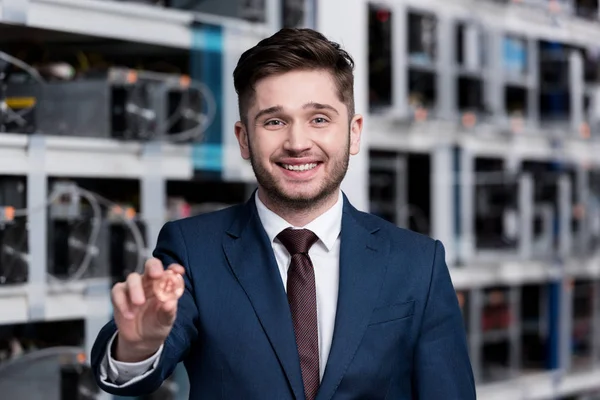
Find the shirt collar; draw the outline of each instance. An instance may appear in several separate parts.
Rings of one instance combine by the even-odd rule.
[[[332,249],[341,231],[341,227],[343,208],[343,197],[340,189],[338,195],[338,199],[334,206],[305,226],[303,227],[297,227],[290,224],[281,217],[266,207],[258,197],[258,191],[255,192],[255,201],[259,217],[271,243],[275,240],[277,235],[286,228],[303,228],[308,229],[315,233],[319,239],[326,247],[329,252]]]

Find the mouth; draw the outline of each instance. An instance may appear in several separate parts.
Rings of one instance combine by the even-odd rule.
[[[278,163],[279,166],[287,170],[292,171],[300,172],[309,171],[317,167],[319,163],[314,163],[296,164],[292,164]]]
[[[320,162],[309,162],[305,163],[297,163],[293,164],[285,163],[276,163],[283,170],[285,175],[292,178],[308,178],[313,176],[319,168],[322,163]]]

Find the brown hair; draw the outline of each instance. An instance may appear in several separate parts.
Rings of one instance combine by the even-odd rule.
[[[350,119],[354,114],[354,94],[353,90],[354,80],[353,74],[354,62],[351,56],[337,43],[330,41],[323,35],[315,30],[303,28],[299,29],[284,28],[273,35],[260,41],[257,45],[244,52],[240,58],[233,74],[235,88],[238,95],[238,102],[240,117],[246,124],[246,114],[253,97],[256,83],[263,78],[296,70],[304,70],[323,69],[331,72],[337,87],[340,100],[346,104]]]

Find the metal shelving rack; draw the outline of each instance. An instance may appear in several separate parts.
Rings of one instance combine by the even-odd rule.
[[[4,175],[24,176],[26,181],[28,216],[29,276],[27,284],[0,287],[0,323],[5,324],[80,318],[86,320],[86,348],[90,350],[96,333],[111,315],[110,300],[110,283],[108,279],[93,279],[64,283],[49,282],[47,278],[47,208],[43,207],[48,196],[48,179],[52,177],[70,177],[134,178],[141,180],[141,212],[146,215],[160,216],[165,214],[166,202],[165,181],[169,179],[190,179],[193,175],[189,146],[131,143],[124,144],[116,140],[56,137],[38,135],[0,134],[0,172]],[[149,218],[147,222],[148,238],[156,238],[163,223],[159,218]]]
[[[28,207],[36,211],[29,214],[28,240],[30,244],[29,279],[27,284],[16,287],[0,287],[0,323],[7,324],[33,321],[84,318],[88,322],[86,349],[90,350],[97,331],[110,315],[110,288],[108,280],[91,280],[71,283],[66,287],[46,283],[46,244],[47,212],[40,205],[45,203],[48,196],[48,179],[53,177],[76,178],[126,178],[139,180],[141,184],[141,211],[144,216],[163,216],[166,209],[166,180],[190,180],[194,175],[192,146],[153,142],[149,143],[125,142],[110,139],[18,134],[0,134],[0,174],[26,177]],[[134,43],[149,44],[189,51],[204,51],[211,43],[195,40],[193,27],[198,24],[214,24],[228,29],[229,52],[240,53],[245,40],[236,41],[230,38],[244,36],[246,41],[253,37],[259,37],[272,30],[272,23],[256,24],[234,19],[148,5],[107,0],[0,0],[0,24],[35,29],[45,29],[67,33],[122,40]],[[153,244],[164,221],[159,218],[149,218],[146,224],[148,242]],[[226,64],[225,69],[232,70],[231,64]]]
[[[66,283],[49,282],[47,275],[47,209],[39,206],[46,203],[50,178],[132,179],[140,182],[140,211],[143,216],[149,255],[163,224],[167,206],[167,181],[184,181],[192,179],[198,167],[195,163],[198,157],[194,145],[151,142],[118,141],[110,139],[56,136],[49,135],[0,134],[0,175],[23,177],[26,182],[27,200],[28,215],[29,271],[27,284],[0,286],[0,324],[6,325],[35,322],[80,319],[85,321],[85,349],[88,354],[99,330],[111,316],[110,279],[87,279]],[[220,53],[222,70],[213,79],[222,79],[221,107],[223,127],[221,180],[243,182],[250,188],[255,181],[250,166],[241,160],[233,132],[229,130],[237,119],[237,99],[230,77],[241,53],[280,27],[282,15],[280,0],[266,0],[266,21],[257,23],[231,18],[134,2],[107,0],[0,0],[0,26],[9,26],[34,35],[45,30],[94,38],[115,39],[134,47],[138,44],[186,52],[193,58],[204,52]],[[303,24],[316,25],[316,2],[306,0]],[[219,42],[202,28],[209,26],[219,30]],[[354,181],[352,190],[361,190]]]
[[[539,40],[547,40],[589,48],[596,46],[592,38],[600,33],[600,22],[557,13],[528,1],[504,2],[480,0],[365,1],[364,9],[381,10],[377,18],[387,25],[377,34],[387,36],[391,65],[385,66],[392,82],[387,108],[378,98],[377,108],[370,112],[369,149],[394,155],[402,161],[407,153],[428,154],[431,158],[431,236],[443,240],[448,252],[447,259],[453,281],[463,306],[474,370],[478,383],[478,399],[549,399],[580,394],[599,388],[600,365],[596,356],[599,350],[597,339],[589,342],[590,358],[585,370],[572,367],[574,358],[571,346],[573,327],[573,280],[587,282],[595,288],[600,277],[600,259],[596,253],[578,257],[573,245],[586,241],[585,227],[573,232],[570,228],[572,207],[576,204],[586,204],[589,193],[588,170],[598,168],[599,141],[581,128],[583,124],[593,124],[595,120],[584,113],[583,96],[592,89],[585,83],[582,59],[577,53],[568,57],[571,118],[560,125],[549,127],[540,112]],[[517,225],[520,239],[516,248],[503,257],[496,254],[486,261],[476,249],[475,205],[476,159],[491,158],[503,162],[503,174],[518,173],[514,177],[520,189],[514,193],[521,220]],[[560,217],[554,259],[544,259],[533,254],[534,197],[538,176],[523,174],[525,165],[533,161],[570,165],[574,170],[574,180],[562,175],[556,182],[558,192],[555,206]],[[426,35],[436,38],[433,58],[421,54],[417,63],[411,49],[410,14],[426,15],[435,19],[435,28]],[[486,293],[493,289],[501,290],[504,294],[507,314],[512,322],[503,329],[482,330]],[[489,108],[483,112],[458,107],[459,77],[482,79],[482,98]],[[527,55],[525,71],[505,73],[502,39],[507,35],[520,39]],[[551,352],[531,370],[531,353],[525,357],[523,336],[533,331],[546,332]],[[490,379],[490,368],[482,362],[483,344],[504,341],[509,343],[499,376]],[[434,86],[435,99],[416,107],[413,96],[414,82],[410,80],[410,70],[427,71]],[[398,211],[407,206],[407,195],[402,193],[375,202],[373,210],[386,209],[390,219],[400,225],[406,225]],[[471,46],[471,68],[459,63],[455,56],[457,25],[472,27],[470,40],[464,46]],[[519,93],[526,117],[515,119],[507,105],[507,86]],[[395,173],[394,181],[406,188],[405,162],[389,162],[387,167]],[[591,297],[591,337],[598,337],[598,298]],[[535,320],[522,308],[524,299],[538,299],[541,308]],[[372,173],[381,170],[381,159],[371,159]],[[481,54],[476,45],[484,45],[486,50],[483,62],[477,57]],[[397,204],[396,213],[390,213],[389,204]],[[388,194],[399,191],[387,187]],[[425,44],[420,51],[427,54]]]
[[[166,184],[169,180],[183,181],[192,179],[195,172],[192,145],[186,145],[152,142],[125,142],[113,139],[54,136],[48,135],[0,134],[0,174],[24,177],[26,184],[28,215],[28,282],[23,284],[0,286],[0,324],[5,325],[78,319],[84,321],[84,349],[88,355],[98,332],[113,314],[110,299],[111,278],[84,279],[66,283],[49,281],[47,271],[47,249],[48,211],[44,206],[48,197],[49,178],[87,178],[96,179],[125,178],[140,181],[140,213],[146,217],[144,221],[148,256],[165,220],[167,195]],[[202,52],[214,45],[197,33],[195,27],[202,23],[224,27],[228,53],[239,55],[252,40],[271,30],[270,26],[178,10],[160,8],[148,5],[104,0],[32,0],[0,0],[0,24],[34,31],[41,29],[58,31],[67,34],[84,35],[176,49],[188,52]],[[223,76],[230,76],[234,66],[225,62]],[[226,175],[235,175],[236,165],[227,165]],[[230,91],[224,99],[230,105],[234,98]],[[231,143],[224,148],[231,153]],[[244,181],[251,181],[246,171]]]

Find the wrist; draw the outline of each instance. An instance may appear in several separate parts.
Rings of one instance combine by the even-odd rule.
[[[152,356],[158,351],[162,344],[163,343],[133,343],[123,340],[117,333],[112,349],[112,358],[117,361],[128,363],[137,363],[146,360]]]

